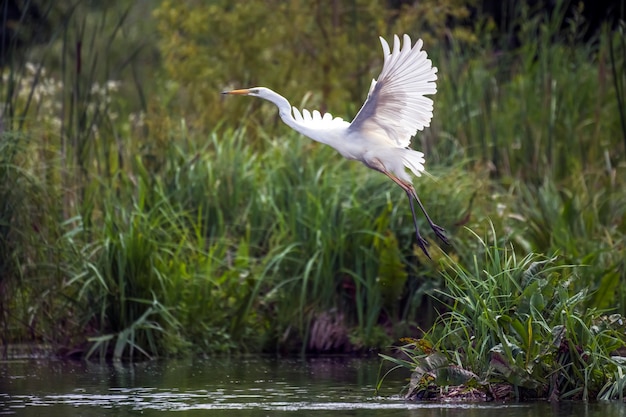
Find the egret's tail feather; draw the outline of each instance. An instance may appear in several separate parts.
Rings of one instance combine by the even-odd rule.
[[[370,156],[365,154],[364,162],[371,168],[393,173],[398,178],[405,182],[412,183],[412,176],[407,172],[406,167],[416,176],[420,176],[425,171],[424,164],[425,163],[424,154],[421,152],[406,148],[376,148]],[[379,168],[376,163],[371,161],[380,161],[377,163],[383,165]]]
[[[401,157],[405,168],[409,168],[414,175],[419,177],[425,170],[424,165],[425,161],[423,152],[416,151],[409,149],[402,149]]]

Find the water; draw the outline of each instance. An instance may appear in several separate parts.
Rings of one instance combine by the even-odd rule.
[[[495,404],[423,403],[407,402],[397,395],[403,383],[401,374],[387,382],[380,393],[374,393],[379,364],[377,359],[346,358],[278,359],[256,358],[252,359],[220,359],[150,362],[135,364],[99,364],[57,361],[0,361],[0,415],[27,416],[177,416],[181,417],[198,416],[231,417],[299,416],[364,417],[382,416],[405,417],[513,417],[546,416],[626,417],[626,405],[614,403],[589,404],[577,403],[564,403],[554,406],[543,402],[528,404]]]

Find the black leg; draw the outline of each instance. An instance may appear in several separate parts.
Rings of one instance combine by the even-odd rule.
[[[410,191],[406,190],[407,197],[408,197],[413,218],[417,241],[417,243],[422,250],[429,259],[433,259],[430,256],[428,251],[426,247],[429,243],[420,235],[419,230],[413,203],[413,197]],[[419,204],[419,199],[418,202]]]
[[[445,229],[435,224],[430,218],[411,183],[405,182],[386,170],[384,165],[381,161],[374,159],[375,160],[363,162],[370,168],[376,170],[386,175],[403,189],[406,193],[408,197],[412,214],[417,239],[417,243],[419,246],[429,259],[432,259],[426,247],[429,243],[420,235],[413,203],[413,198],[417,201],[420,208],[424,214],[430,226],[437,237],[447,244],[450,244],[445,234]]]
[[[424,214],[429,224],[437,237],[443,241],[444,243],[449,245],[449,241],[445,235],[445,229],[435,224],[431,219],[426,211],[417,194],[413,188],[412,193],[420,208]]]

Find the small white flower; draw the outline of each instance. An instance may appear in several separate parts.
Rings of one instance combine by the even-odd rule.
[[[26,70],[31,74],[33,75],[37,73],[37,68],[33,63],[29,62],[28,61],[25,65]]]
[[[121,86],[121,82],[116,80],[108,80],[106,84],[106,89],[109,91],[113,92],[117,92],[118,91],[120,86]]]
[[[97,94],[101,94],[101,91],[100,86],[98,82],[96,82],[92,84],[91,89],[91,93],[95,95]]]

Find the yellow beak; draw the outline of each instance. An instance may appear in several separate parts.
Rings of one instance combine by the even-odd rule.
[[[222,92],[222,94],[226,94],[241,95],[247,95],[250,93],[249,89],[238,89],[236,90],[226,91]]]

